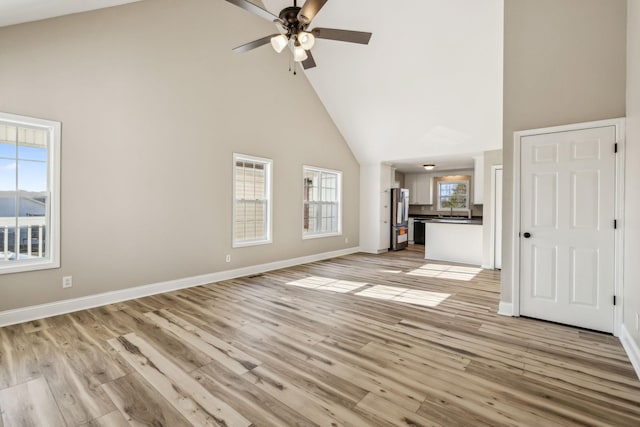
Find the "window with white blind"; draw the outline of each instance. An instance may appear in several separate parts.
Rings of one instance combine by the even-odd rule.
[[[341,234],[341,181],[342,173],[338,171],[305,166],[303,168],[303,191],[304,195],[303,206],[303,237],[306,238],[333,236]]]
[[[8,114],[0,113],[0,274],[59,267],[59,167],[60,123],[46,120]]]
[[[272,205],[271,201],[272,173],[272,160],[239,154],[234,154],[234,175],[233,179],[234,190],[233,247],[238,247],[271,243],[271,231],[272,227],[271,220]]]

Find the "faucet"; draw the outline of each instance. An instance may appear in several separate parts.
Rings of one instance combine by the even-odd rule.
[[[450,217],[453,217],[453,208],[451,205],[450,210]]]

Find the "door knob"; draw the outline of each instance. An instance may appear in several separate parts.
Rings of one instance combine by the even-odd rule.
[[[526,231],[523,235],[524,237],[528,239],[529,238],[532,236],[531,233],[527,232]]]

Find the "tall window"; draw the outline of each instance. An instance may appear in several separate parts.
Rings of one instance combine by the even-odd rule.
[[[45,120],[0,113],[0,274],[59,267],[59,159],[60,123]]]
[[[271,243],[271,185],[272,179],[271,174],[272,160],[238,154],[234,154],[234,210],[233,243],[234,247]]]
[[[303,168],[303,187],[304,195],[303,218],[303,237],[308,238],[321,237],[341,234],[341,172],[305,166]]]
[[[464,181],[440,181],[438,184],[438,210],[469,210],[469,181]]]

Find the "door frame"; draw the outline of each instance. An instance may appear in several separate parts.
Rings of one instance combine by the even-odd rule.
[[[497,202],[496,195],[496,174],[497,170],[503,170],[503,182],[504,180],[504,169],[502,164],[491,166],[491,175],[490,179],[491,184],[490,197],[492,220],[490,229],[489,266],[491,269],[495,269],[495,253],[496,243],[495,239],[496,233],[496,229],[498,225],[496,222],[496,206]],[[500,206],[504,215],[504,209],[501,201]]]
[[[615,218],[617,222],[617,227],[614,231],[614,290],[616,297],[616,304],[614,308],[614,336],[619,336],[620,328],[622,324],[623,288],[624,246],[624,176],[625,154],[625,118],[612,119],[527,130],[514,132],[513,169],[513,205],[512,228],[512,266],[511,277],[512,293],[511,316],[520,316],[520,247],[521,193],[520,189],[521,181],[521,150],[522,138],[529,136],[580,130],[602,127],[614,126],[616,130],[616,141],[618,145],[617,155],[615,161]]]

